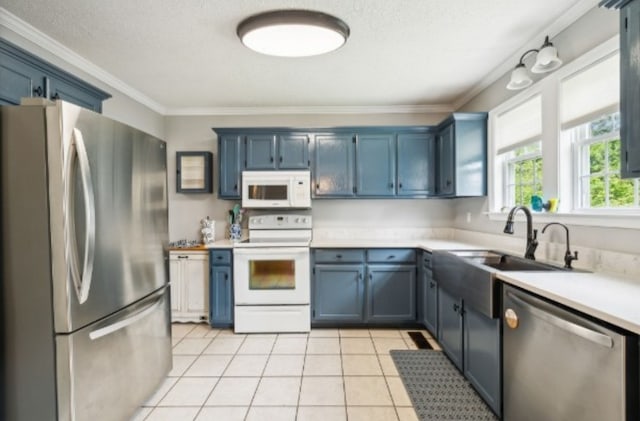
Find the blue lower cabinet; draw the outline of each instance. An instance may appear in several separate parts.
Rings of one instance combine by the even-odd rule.
[[[423,282],[424,291],[423,302],[424,325],[431,334],[436,338],[438,337],[438,284],[433,278],[432,273],[430,269],[424,269],[422,282]]]
[[[233,312],[234,308],[233,291],[233,282],[231,260],[231,250],[210,250],[210,315],[210,323],[212,327],[231,327],[233,324]]]
[[[438,339],[443,350],[459,370],[463,371],[463,337],[462,300],[450,294],[442,288],[438,288],[438,320],[439,324],[438,329]]]
[[[349,323],[364,323],[364,264],[316,264],[314,269],[313,296],[313,304],[312,321],[325,321]]]
[[[314,265],[312,284],[312,321],[316,326],[327,325],[344,326],[361,324],[382,325],[400,325],[415,324],[417,320],[417,311],[415,249],[314,249],[313,254]]]
[[[501,372],[500,363],[501,359],[500,338],[500,318],[491,319],[465,306],[463,318],[464,344],[464,372],[465,376],[495,413],[499,415],[501,410]]]
[[[368,268],[367,287],[367,319],[371,322],[416,322],[416,265],[397,265],[369,264]]]
[[[466,306],[462,299],[450,294],[442,288],[437,288],[438,294],[438,339],[443,350],[450,359],[463,374],[491,409],[500,417],[501,411],[501,359],[500,336],[500,318],[492,319],[481,314],[470,307]]]

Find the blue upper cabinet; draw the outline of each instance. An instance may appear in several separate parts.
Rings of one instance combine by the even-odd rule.
[[[435,147],[435,137],[430,133],[409,134],[411,133],[399,133],[397,139],[397,186],[396,190],[398,196],[414,196],[433,195],[435,192],[435,167],[434,163]]]
[[[274,134],[252,134],[246,136],[246,170],[272,170],[276,169],[276,142],[277,136]]]
[[[454,113],[438,127],[436,142],[436,195],[443,197],[457,197],[486,196],[487,189],[487,113]]]
[[[620,32],[620,67],[621,77],[620,82],[621,136],[621,174],[622,178],[640,177],[640,121],[638,117],[640,110],[640,62],[638,58],[638,46],[640,42],[640,1],[632,1],[620,10],[621,27]]]
[[[266,134],[246,134],[245,138],[246,150],[246,170],[285,170],[308,169],[310,165],[309,156],[309,148],[310,138],[308,134],[286,133],[270,133]]]
[[[453,196],[455,191],[454,186],[455,169],[454,156],[455,152],[454,147],[454,124],[450,123],[443,127],[440,131],[437,138],[437,166],[438,164],[436,194],[442,196]]]
[[[299,169],[307,169],[310,167],[309,152],[310,136],[307,134],[283,134],[278,137],[278,168],[282,170]]]
[[[395,157],[396,147],[395,134],[358,134],[356,137],[356,194],[359,196],[372,196],[376,197],[387,196],[394,196],[396,189],[395,181],[396,163]]]
[[[101,112],[103,100],[110,98],[109,94],[54,66],[34,56],[28,52],[0,38],[0,104],[13,105],[18,105],[23,97],[40,97],[54,100],[61,99],[81,106],[97,112]]]
[[[351,134],[316,134],[314,141],[314,151],[313,155],[314,159],[313,181],[313,188],[312,192],[314,197],[351,197],[355,195],[354,176],[354,160],[355,136]]]
[[[219,133],[218,147],[219,163],[219,197],[229,199],[239,199],[241,196],[241,171],[243,170],[244,158],[243,148],[244,144],[242,135],[231,133]]]

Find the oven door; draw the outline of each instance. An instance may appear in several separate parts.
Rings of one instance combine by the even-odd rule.
[[[234,248],[234,291],[235,305],[269,305],[310,304],[310,252],[308,247],[251,247],[249,248]]]

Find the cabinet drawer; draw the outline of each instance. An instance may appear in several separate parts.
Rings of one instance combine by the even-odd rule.
[[[402,262],[411,263],[415,264],[416,260],[415,250],[411,249],[372,249],[368,251],[367,262],[391,263]]]
[[[427,252],[424,252],[422,256],[423,264],[424,267],[427,268],[432,268],[432,254]]]
[[[319,263],[337,263],[344,262],[357,263],[364,262],[365,258],[365,251],[361,249],[315,249],[315,261]]]
[[[231,253],[233,253],[229,250],[212,250],[210,251],[211,255],[210,262],[212,264],[224,264],[229,265],[231,262]]]

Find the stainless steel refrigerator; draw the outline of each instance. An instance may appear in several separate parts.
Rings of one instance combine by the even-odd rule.
[[[16,421],[74,420],[81,421],[127,420],[164,379],[171,367],[170,318],[167,255],[168,236],[166,150],[165,142],[132,128],[71,104],[59,101],[47,104],[0,107],[0,139],[2,268],[1,305],[2,412],[0,419]]]

